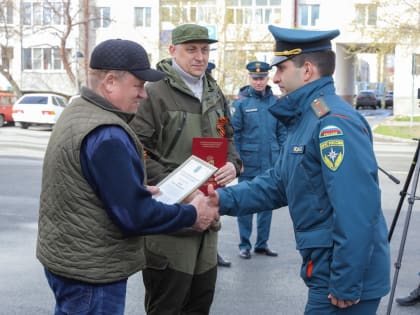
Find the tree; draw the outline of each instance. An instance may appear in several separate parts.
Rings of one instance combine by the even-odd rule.
[[[20,7],[18,7],[17,1],[7,0],[0,0],[0,37],[2,45],[2,52],[10,52],[2,55],[2,62],[0,66],[0,73],[4,75],[18,95],[21,94],[21,90],[10,71],[13,55],[13,50],[22,49],[22,41],[36,35],[41,35],[48,40],[40,45],[57,49],[62,66],[70,83],[78,90],[79,82],[76,82],[78,75],[74,72],[77,67],[72,67],[72,62],[78,62],[78,57],[82,54],[77,50],[79,39],[79,30],[82,25],[84,29],[88,29],[89,22],[97,19],[95,17],[91,18],[84,11],[88,0],[45,0],[38,2],[22,2]],[[75,40],[76,46],[73,52],[69,47],[69,40]]]
[[[16,29],[9,27],[9,22],[13,21],[13,16],[15,9],[12,1],[4,0],[0,0],[0,37],[1,41],[0,50],[1,54],[0,65],[0,73],[10,84],[12,88],[18,96],[21,96],[21,92],[19,86],[9,71],[10,67],[10,61],[13,56],[13,51],[9,44],[10,39],[16,35]]]
[[[420,9],[420,0],[383,0],[381,1],[374,1],[367,4],[360,4],[356,5],[356,18],[353,25],[355,31],[360,34],[360,38],[364,38],[368,42],[364,45],[352,45],[348,50],[354,54],[367,52],[377,54],[378,64],[382,66],[378,68],[378,77],[381,82],[393,81],[393,67],[391,71],[385,67],[385,56],[394,54],[395,46],[402,45],[416,47],[420,38],[420,27],[419,23]],[[392,88],[391,82],[388,82],[388,88]]]

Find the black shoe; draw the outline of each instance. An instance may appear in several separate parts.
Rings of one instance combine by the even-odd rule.
[[[241,249],[239,253],[239,256],[243,259],[250,259],[251,257],[250,250],[248,249]]]
[[[218,266],[225,267],[229,267],[231,266],[231,262],[224,259],[221,255],[217,254],[217,262]]]
[[[410,306],[415,305],[415,304],[420,302],[420,285],[419,287],[411,292],[409,296],[398,298],[396,300],[397,303],[402,306]]]
[[[254,251],[255,253],[260,254],[264,254],[271,257],[277,257],[278,255],[278,253],[269,249],[270,248],[255,248]]]

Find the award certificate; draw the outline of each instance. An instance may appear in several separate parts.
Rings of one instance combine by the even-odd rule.
[[[211,177],[216,171],[217,167],[193,155],[192,155],[183,163],[160,182],[156,185],[160,190],[159,194],[153,196],[155,199],[164,203],[171,204],[178,203],[197,189]]]

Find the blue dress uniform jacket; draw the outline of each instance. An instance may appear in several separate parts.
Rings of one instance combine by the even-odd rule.
[[[373,151],[371,130],[365,119],[335,93],[334,83],[332,77],[323,77],[283,97],[269,110],[288,127],[288,133],[281,155],[274,168],[248,182],[243,182],[234,187],[218,189],[222,214],[233,215],[243,215],[251,212],[255,209],[273,209],[288,205],[294,228],[297,248],[300,252],[303,260],[301,275],[309,289],[309,300],[330,293],[338,298],[348,300],[366,300],[380,298],[388,293],[390,285],[390,258],[386,224],[381,207],[381,198],[378,180],[378,168]],[[318,106],[327,103],[329,112],[322,106]],[[320,110],[317,115],[312,107]]]
[[[273,166],[279,155],[281,146],[286,136],[286,130],[282,123],[267,110],[279,99],[273,95],[271,87],[267,86],[264,94],[256,90],[250,86],[246,86],[240,89],[239,97],[232,103],[230,111],[231,115],[230,119],[234,130],[234,141],[237,152],[239,153],[244,166],[244,171],[239,175],[239,180],[249,179],[262,173]]]

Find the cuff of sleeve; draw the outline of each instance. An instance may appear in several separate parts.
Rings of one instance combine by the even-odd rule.
[[[187,213],[189,221],[188,220],[189,225],[187,226],[193,226],[196,221],[197,217],[197,213],[195,207],[192,205],[188,204],[184,204],[183,207],[185,207],[185,209]]]
[[[230,213],[229,209],[232,207],[229,207],[229,201],[228,194],[226,191],[226,189],[217,189],[217,192],[219,196],[219,211],[220,215],[229,215]]]

